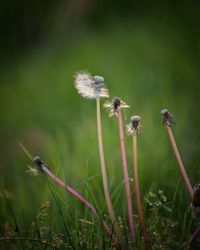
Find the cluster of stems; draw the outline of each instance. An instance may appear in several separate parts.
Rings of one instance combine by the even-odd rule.
[[[75,190],[66,184],[51,172],[47,166],[39,157],[35,157],[34,161],[42,172],[43,172],[61,186],[74,197],[82,202],[93,214],[101,223],[107,234],[112,240],[113,244],[116,249],[125,249],[128,247],[124,243],[120,228],[113,207],[109,189],[106,165],[104,150],[102,128],[101,116],[100,97],[108,97],[108,92],[104,87],[104,77],[96,76],[92,77],[88,73],[83,72],[76,75],[76,87],[79,93],[83,96],[90,99],[96,99],[97,128],[99,152],[104,193],[108,212],[114,228],[115,236],[106,222],[102,221],[94,206]],[[116,97],[106,106],[110,108],[110,115],[116,114],[118,121],[120,143],[122,164],[125,190],[125,194],[127,205],[128,218],[131,241],[135,242],[136,237],[135,233],[135,229],[133,207],[127,161],[122,115],[121,108],[128,107],[120,98]],[[127,132],[132,135],[133,152],[134,180],[134,190],[142,235],[143,235],[147,250],[151,250],[152,248],[151,242],[149,238],[147,228],[145,223],[144,214],[140,192],[139,178],[138,173],[137,146],[137,137],[141,127],[140,126],[139,122],[141,118],[138,116],[131,116],[131,122],[128,126]],[[186,172],[178,149],[174,137],[173,133],[171,128],[173,124],[173,117],[166,108],[160,112],[163,116],[163,122],[167,129],[172,146],[183,178],[191,198],[194,196],[194,192]]]

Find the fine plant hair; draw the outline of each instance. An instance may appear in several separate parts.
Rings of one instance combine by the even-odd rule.
[[[90,99],[96,99],[96,104],[97,124],[98,142],[99,150],[99,154],[101,166],[103,184],[104,192],[105,197],[108,211],[112,222],[114,226],[116,234],[119,240],[121,241],[122,239],[120,228],[117,222],[114,209],[113,208],[111,197],[110,195],[108,181],[106,165],[104,151],[103,139],[102,130],[101,114],[100,99],[104,97],[109,97],[108,90],[104,88],[104,78],[100,76],[93,76],[93,77],[88,73],[84,72],[80,72],[75,75],[75,86],[78,91],[79,95],[80,94],[84,97]]]
[[[35,156],[37,157],[33,158],[33,161],[41,171],[47,175],[52,179],[58,184],[64,188],[68,192],[77,199],[81,201],[85,206],[89,208],[92,213],[101,221],[104,228],[108,236],[112,238],[113,243],[116,249],[120,249],[118,242],[116,238],[113,234],[111,229],[109,227],[105,222],[100,220],[100,217],[96,210],[85,198],[72,188],[66,184],[60,179],[52,173],[48,167],[40,158],[41,157]]]
[[[162,111],[161,109],[161,114],[163,117],[163,124],[164,124],[166,128],[172,145],[176,158],[177,161],[179,166],[180,171],[184,181],[189,193],[191,198],[193,198],[194,193],[193,188],[188,177],[183,163],[177,146],[173,133],[172,128],[175,122],[174,123],[173,115],[167,110],[169,109],[163,109]]]
[[[134,172],[134,185],[136,200],[138,211],[139,219],[141,227],[141,229],[147,249],[150,250],[152,249],[151,243],[149,238],[145,222],[144,215],[141,198],[140,191],[139,181],[138,172],[137,150],[137,137],[141,129],[141,127],[140,123],[141,117],[137,115],[133,116],[132,116],[130,120],[131,120],[130,124],[127,127],[127,133],[131,135],[132,135],[133,152]]]
[[[119,97],[116,97],[112,99],[111,103],[107,103],[103,106],[108,109],[110,113],[110,116],[116,115],[118,119],[119,133],[120,141],[121,153],[123,172],[124,178],[125,192],[127,204],[128,214],[128,218],[130,231],[131,239],[134,243],[135,239],[135,232],[134,217],[132,204],[131,193],[130,184],[129,179],[127,162],[126,153],[125,143],[123,125],[121,110],[122,108],[126,108],[129,107],[126,103],[122,101]]]

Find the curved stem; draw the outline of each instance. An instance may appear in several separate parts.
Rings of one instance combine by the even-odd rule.
[[[121,239],[123,239],[122,238],[119,225],[118,225],[113,207],[109,191],[107,174],[106,167],[104,152],[103,142],[102,129],[101,117],[100,102],[100,98],[98,98],[96,99],[97,115],[97,123],[98,137],[99,153],[101,165],[102,177],[103,183],[104,193],[109,214],[111,218],[111,220],[114,226],[114,228],[118,238]]]
[[[95,216],[101,221],[99,216],[95,208],[80,194],[72,188],[66,184],[60,179],[54,175],[44,163],[43,162],[40,166],[43,172],[44,172],[58,184],[63,187],[64,187],[67,192],[68,192],[83,203],[86,207],[88,207]],[[102,222],[103,226],[105,230],[109,237],[111,237],[116,249],[120,249],[118,244],[117,240],[113,234],[112,231],[107,224],[103,221]]]
[[[166,125],[167,130],[169,135],[170,140],[175,154],[179,167],[183,178],[186,186],[189,192],[191,198],[193,198],[194,194],[194,193],[193,189],[186,172],[180,155],[173,133],[171,127],[170,127]]]
[[[121,155],[122,159],[123,171],[125,187],[125,192],[127,201],[128,211],[128,216],[130,232],[131,237],[132,241],[135,241],[135,230],[134,221],[132,204],[131,195],[130,185],[129,180],[127,163],[126,154],[125,144],[123,127],[121,111],[119,108],[117,111],[118,117],[119,133],[120,137]]]
[[[135,193],[138,210],[139,218],[142,232],[146,245],[147,249],[150,250],[152,249],[151,243],[148,237],[148,235],[145,223],[144,216],[141,199],[140,192],[139,182],[138,171],[137,154],[137,135],[133,135],[133,153],[134,171],[134,183]]]

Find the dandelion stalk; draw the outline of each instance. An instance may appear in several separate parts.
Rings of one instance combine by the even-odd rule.
[[[97,219],[101,221],[103,226],[108,236],[112,238],[113,243],[116,249],[120,249],[118,242],[116,238],[113,234],[111,229],[110,228],[105,222],[100,220],[100,218],[95,208],[80,194],[72,188],[66,184],[60,179],[52,173],[48,167],[39,157],[35,157],[33,160],[33,161],[37,166],[38,168],[52,179],[58,184],[61,186],[68,192],[77,199],[81,201],[85,206],[89,208],[92,213],[97,217]]]
[[[172,128],[174,122],[173,117],[167,109],[163,109],[161,112],[161,113],[163,116],[163,124],[164,124],[166,128],[172,145],[175,155],[177,161],[179,166],[180,171],[184,181],[189,193],[191,198],[193,198],[194,192],[191,184],[188,177],[183,163],[177,146],[173,133]]]
[[[113,207],[109,191],[107,173],[105,160],[103,143],[102,130],[101,116],[100,103],[100,98],[105,97],[109,97],[108,90],[104,88],[104,78],[100,76],[95,76],[93,77],[89,75],[90,74],[83,72],[81,72],[76,74],[75,79],[75,86],[80,94],[84,97],[88,98],[89,99],[96,99],[97,117],[97,123],[98,139],[99,151],[101,167],[103,184],[105,198],[109,215],[114,226],[115,231],[118,238],[118,239],[122,239],[119,225],[118,225]]]
[[[123,170],[125,188],[125,192],[127,203],[128,213],[128,217],[130,232],[131,237],[132,241],[135,241],[135,232],[134,221],[132,204],[131,195],[130,185],[129,180],[127,163],[126,154],[125,143],[124,138],[123,125],[122,121],[121,108],[125,108],[130,107],[118,97],[116,97],[110,102],[112,103],[106,103],[105,102],[104,107],[108,109],[110,113],[109,116],[117,115],[118,119],[119,130],[120,140],[121,153]]]
[[[121,241],[122,239],[122,238],[119,226],[116,220],[115,213],[113,208],[111,199],[109,191],[107,174],[106,167],[104,152],[103,142],[102,133],[101,113],[100,108],[100,98],[97,98],[96,100],[97,114],[97,123],[98,137],[99,153],[101,165],[102,175],[104,192],[106,200],[108,211],[110,215],[112,223],[113,223],[117,236]]]
[[[132,134],[133,136],[132,135],[133,142],[132,140],[133,146],[133,153],[134,173],[134,185],[136,200],[138,211],[139,219],[141,227],[142,232],[146,246],[147,249],[150,250],[152,249],[151,243],[148,236],[147,229],[145,223],[144,214],[141,199],[139,182],[138,171],[137,151],[137,136],[140,131],[141,127],[139,123],[140,119],[141,119],[140,116],[132,116],[131,119],[131,123],[127,126],[127,130],[128,134]]]
[[[126,154],[125,142],[124,137],[123,124],[122,119],[121,110],[119,107],[117,110],[118,119],[119,131],[120,138],[121,154],[123,169],[124,181],[125,187],[125,191],[127,202],[128,212],[128,216],[130,232],[131,237],[132,241],[135,241],[135,229],[134,222],[133,211],[130,186],[129,180],[127,163]]]

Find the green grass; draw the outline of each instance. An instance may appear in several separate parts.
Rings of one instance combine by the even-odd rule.
[[[175,116],[176,123],[174,133],[189,175],[192,185],[199,181],[199,142],[200,134],[198,125],[199,117],[195,115],[199,102],[199,64],[196,54],[199,50],[194,44],[196,37],[195,33],[191,33],[186,29],[182,29],[178,22],[158,25],[155,19],[147,19],[141,23],[131,22],[99,32],[89,31],[75,36],[66,43],[50,43],[40,46],[4,65],[1,74],[0,96],[1,116],[1,166],[0,187],[8,198],[1,194],[0,205],[1,236],[5,235],[5,225],[9,224],[11,233],[16,227],[15,217],[20,228],[20,234],[28,238],[31,230],[31,224],[40,212],[41,205],[46,201],[50,201],[50,206],[47,210],[44,222],[39,227],[47,226],[47,230],[44,234],[49,236],[48,245],[54,242],[51,238],[54,232],[58,234],[63,233],[58,238],[68,242],[69,233],[75,248],[93,248],[97,246],[108,248],[110,242],[98,222],[82,204],[71,197],[41,174],[35,178],[25,173],[27,164],[31,165],[30,161],[19,146],[17,140],[20,140],[32,155],[39,155],[51,168],[54,173],[64,180],[97,206],[102,216],[110,223],[107,213],[103,192],[97,142],[96,125],[95,102],[85,100],[77,94],[74,87],[73,76],[75,72],[87,68],[91,73],[104,76],[108,88],[112,97],[119,96],[132,107],[123,113],[124,123],[128,124],[130,115],[138,114],[142,117],[143,133],[138,139],[138,159],[140,183],[143,198],[150,190],[157,194],[159,190],[163,190],[169,201],[173,201],[174,193],[177,197],[172,205],[172,212],[166,211],[162,206],[157,209],[146,208],[146,215],[152,233],[163,229],[156,227],[160,221],[161,228],[164,224],[165,218],[169,219],[167,226],[173,221],[180,222],[175,229],[177,237],[176,242],[182,244],[189,238],[189,227],[190,216],[187,212],[190,200],[182,179],[177,187],[180,175],[176,161],[165,129],[162,125],[160,110],[166,106]],[[117,120],[113,118],[108,118],[108,114],[102,110],[102,116],[105,150],[111,194],[117,215],[121,217],[123,222],[127,225],[127,218],[122,181],[122,171]],[[25,249],[35,244],[35,249],[51,249],[51,247],[23,240],[16,241],[18,249]],[[127,154],[129,170],[132,176],[131,138],[126,137]],[[175,233],[170,227],[163,237],[169,238]],[[1,249],[8,249],[11,243],[0,242]],[[161,238],[160,243],[166,240]]]

